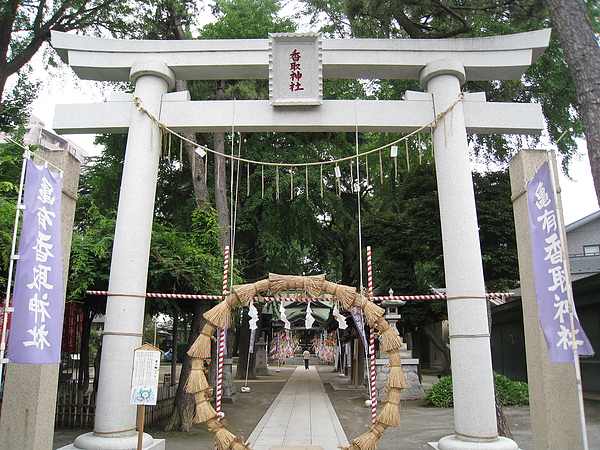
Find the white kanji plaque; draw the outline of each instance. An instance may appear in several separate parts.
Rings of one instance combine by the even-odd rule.
[[[280,34],[269,34],[269,93],[272,106],[299,106],[322,105],[322,43],[320,34],[310,33],[305,34],[291,33],[284,33]]]

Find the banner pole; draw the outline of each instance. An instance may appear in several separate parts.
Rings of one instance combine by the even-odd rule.
[[[215,400],[215,408],[217,415],[217,421],[220,421],[222,413],[221,411],[223,387],[223,372],[225,343],[225,338],[226,328],[218,329],[218,345],[217,374]],[[223,300],[227,294],[229,269],[230,247],[226,245],[224,252],[223,275],[222,290]],[[215,442],[215,450],[217,447],[216,440]]]
[[[571,335],[572,342],[573,360],[576,382],[582,437],[582,441],[584,450],[588,450],[588,442],[583,393],[580,363],[574,318],[575,308],[570,269],[568,262],[566,247],[567,241],[564,225],[564,221],[562,209],[562,199],[559,199],[555,181],[555,168],[552,156],[551,151],[547,151],[547,159],[549,164],[551,185],[553,193],[559,207],[556,208],[558,217],[558,221],[561,226],[561,241],[565,243],[563,247],[563,270],[568,282],[566,283],[567,293],[567,301]]]
[[[4,301],[4,311],[2,323],[2,327],[0,345],[0,395],[2,390],[4,371],[4,364],[9,362],[5,358],[9,315],[12,311],[10,304],[11,292],[14,269],[14,261],[18,258],[15,253],[20,216],[21,206],[23,198],[23,191],[26,167],[26,163],[31,154],[29,150],[25,150],[23,154],[22,168],[20,178],[18,196],[16,206],[12,240],[6,291],[6,295]]]

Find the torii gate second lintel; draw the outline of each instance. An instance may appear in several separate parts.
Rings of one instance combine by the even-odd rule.
[[[407,91],[403,101],[369,100],[324,100],[321,106],[272,107],[268,100],[238,100],[190,101],[188,92],[178,92],[163,94],[158,120],[169,129],[178,133],[191,132],[229,132],[233,129],[240,132],[354,132],[357,128],[363,132],[386,132],[409,133],[432,121],[435,117],[431,93]],[[508,134],[512,133],[538,135],[545,128],[540,104],[485,102],[485,92],[475,93],[465,93],[463,104],[467,132],[481,134]],[[57,105],[53,128],[57,133],[70,134],[126,133],[129,127],[129,119],[137,107],[133,101],[133,95],[115,92],[109,102],[90,104],[69,104]]]

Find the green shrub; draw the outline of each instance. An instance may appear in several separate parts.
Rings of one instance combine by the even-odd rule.
[[[529,405],[529,400],[528,385],[524,382],[516,382],[509,379],[506,376],[494,373],[494,381],[502,406],[515,405]],[[448,407],[453,407],[452,377],[448,376],[443,378],[430,389],[426,390],[426,394],[422,401],[425,406]]]
[[[442,378],[439,382],[433,385],[431,389],[425,390],[426,394],[422,401],[425,406],[450,407],[453,407],[453,401],[452,376],[447,376]]]
[[[494,373],[494,380],[501,404],[504,406],[513,405],[529,405],[529,395],[527,383],[523,382],[513,381],[503,375]]]

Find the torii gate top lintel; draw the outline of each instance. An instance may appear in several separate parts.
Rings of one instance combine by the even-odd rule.
[[[498,80],[519,78],[532,63],[536,61],[548,45],[551,29],[544,29],[535,31],[510,35],[473,38],[434,39],[322,39],[323,78],[354,78],[419,79],[421,70],[430,62],[442,59],[453,59],[462,63],[468,80]],[[269,39],[160,41],[154,40],[133,40],[105,39],[52,31],[52,45],[64,61],[70,65],[80,78],[113,81],[128,81],[132,64],[137,60],[158,59],[165,62],[178,79],[192,80],[207,79],[266,79],[269,75],[268,59]]]

